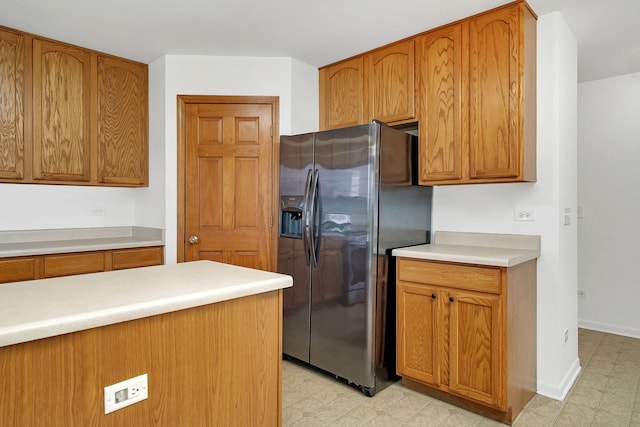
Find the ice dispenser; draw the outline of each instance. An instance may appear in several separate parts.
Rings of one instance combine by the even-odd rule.
[[[282,196],[280,202],[281,217],[280,220],[280,236],[287,237],[302,238],[302,222],[303,200],[303,196]]]

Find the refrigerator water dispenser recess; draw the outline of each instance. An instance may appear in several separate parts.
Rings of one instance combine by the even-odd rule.
[[[304,196],[282,196],[280,202],[280,208],[281,212],[280,219],[280,236],[284,237],[301,238],[302,236],[302,220],[303,200]]]

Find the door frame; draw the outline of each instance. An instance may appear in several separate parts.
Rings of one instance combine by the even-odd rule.
[[[177,262],[185,262],[186,238],[185,234],[186,208],[185,204],[186,188],[186,180],[185,176],[186,170],[186,108],[188,104],[266,104],[271,106],[272,112],[272,180],[271,184],[274,191],[273,199],[271,203],[271,234],[271,271],[276,271],[277,265],[277,249],[278,227],[279,222],[278,215],[279,206],[278,202],[279,164],[279,96],[227,96],[205,95],[177,95],[177,210]]]

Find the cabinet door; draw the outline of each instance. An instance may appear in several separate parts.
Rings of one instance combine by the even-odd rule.
[[[91,56],[89,52],[69,46],[41,40],[33,40],[33,73],[34,179],[43,180],[90,181],[90,90]]]
[[[145,66],[129,61],[108,57],[98,56],[98,91],[98,182],[108,184],[145,185],[147,181],[147,165],[148,161],[147,146],[147,113],[148,109],[147,82],[147,71]]]
[[[329,66],[321,69],[319,77],[320,111],[320,130],[329,129],[361,124],[365,123],[364,74],[364,65],[363,56]]]
[[[519,122],[521,112],[519,108],[521,71],[519,67],[519,58],[522,52],[519,34],[519,9],[518,5],[478,17],[469,21],[470,59],[470,79],[469,83],[470,99],[470,178],[513,178],[518,177],[521,139]]]
[[[409,284],[405,282],[399,282],[397,289],[397,370],[399,375],[408,377],[424,383],[436,385],[440,385],[440,359],[438,351],[439,344],[444,338],[440,336],[439,315],[439,307],[442,296],[433,289],[427,286]]]
[[[0,29],[0,179],[22,179],[24,175],[24,105],[25,71],[24,36]]]
[[[35,279],[39,278],[39,271],[40,257],[18,257],[16,258],[0,259],[0,283],[5,283]]]
[[[449,305],[450,321],[449,347],[450,365],[449,387],[452,392],[501,409],[506,399],[504,389],[504,377],[506,370],[504,359],[505,350],[502,343],[503,332],[502,305],[499,296],[491,295],[474,294],[458,291],[449,291],[446,301]]]
[[[70,254],[48,255],[44,256],[44,277],[46,278],[107,271],[110,270],[111,260],[111,252],[107,251],[95,251],[97,252],[75,253]]]
[[[112,253],[112,269],[116,270],[141,267],[147,266],[160,265],[163,263],[163,247],[144,247],[142,248],[138,248],[115,250]]]
[[[466,113],[463,92],[463,58],[462,25],[457,24],[429,33],[417,39],[416,46],[417,51],[419,116],[420,172],[419,178],[420,184],[428,184],[434,181],[453,180],[462,180],[463,146],[466,146],[466,132],[463,132],[463,119]]]
[[[369,120],[375,119],[387,123],[410,120],[415,119],[415,100],[414,67],[415,60],[414,51],[414,39],[383,48],[375,51],[365,57],[367,82],[368,81]]]

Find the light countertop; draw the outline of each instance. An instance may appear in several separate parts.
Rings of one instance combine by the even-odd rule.
[[[106,325],[170,312],[290,287],[293,283],[290,276],[209,261],[190,262],[37,280],[0,285],[0,347]]]
[[[159,246],[164,245],[164,230],[155,228],[123,226],[125,227],[110,227],[63,229],[26,230],[10,231],[0,231],[0,258],[41,255],[63,253],[119,249],[140,247]]]
[[[532,235],[521,235],[478,233],[446,232],[435,232],[434,244],[427,244],[395,249],[392,251],[393,256],[410,258],[494,266],[511,267],[537,258],[541,255],[540,250],[540,237]]]

